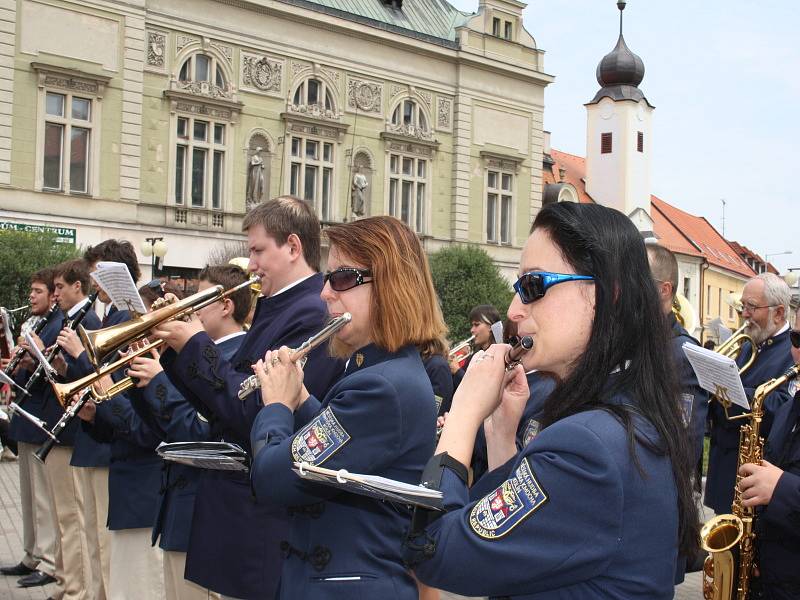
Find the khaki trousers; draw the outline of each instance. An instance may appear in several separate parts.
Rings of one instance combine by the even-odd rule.
[[[23,525],[23,549],[25,554],[21,562],[30,568],[39,570],[53,576],[55,571],[56,533],[54,517],[50,500],[51,494],[43,465],[32,456],[39,447],[35,444],[18,442],[18,458]]]
[[[87,545],[86,583],[90,592],[90,597],[94,600],[106,600],[109,577],[110,564],[109,533],[107,528],[108,510],[108,467],[73,467],[82,501],[81,508]]]
[[[139,528],[136,529],[113,530],[109,532],[110,562],[110,576],[107,596],[109,600],[164,600],[164,585],[162,552],[159,548],[151,546],[151,528]]]
[[[163,555],[164,577],[166,600],[206,600],[210,599],[219,600],[219,594],[211,591],[185,579],[184,577],[186,558],[186,552],[164,551]]]
[[[72,452],[72,447],[55,446],[49,454],[45,463],[45,472],[52,491],[51,499],[55,514],[60,543],[56,552],[55,569],[57,579],[63,579],[63,600],[83,600],[88,598],[87,583],[85,568],[88,554],[81,511],[81,498],[73,467],[69,465]]]

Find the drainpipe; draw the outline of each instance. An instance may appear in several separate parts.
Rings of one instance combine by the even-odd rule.
[[[705,278],[705,272],[709,267],[710,265],[707,259],[703,256],[703,261],[700,265],[700,285],[699,298],[700,320],[700,325],[701,329],[700,334],[700,341],[702,345],[705,341],[704,337],[705,329],[705,322],[704,295],[706,286],[704,282]]]

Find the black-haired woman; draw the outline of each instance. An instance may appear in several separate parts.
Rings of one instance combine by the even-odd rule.
[[[476,355],[456,395],[435,456],[425,475],[443,491],[447,513],[407,541],[407,557],[422,583],[461,594],[523,598],[587,598],[672,599],[676,558],[697,544],[697,513],[690,486],[691,458],[681,419],[675,375],[666,364],[667,334],[640,234],[623,214],[601,206],[561,203],[545,207],[537,216],[522,255],[515,297],[507,313],[518,325],[519,336],[532,336],[536,345],[510,374],[504,369],[504,346],[496,345]],[[558,386],[545,402],[539,434],[518,454],[514,438],[529,393],[523,371],[537,369],[555,376]],[[488,416],[486,431],[490,472],[469,493],[465,479],[476,431]]]

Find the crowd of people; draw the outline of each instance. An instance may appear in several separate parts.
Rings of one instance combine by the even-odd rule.
[[[248,273],[234,265],[208,265],[198,276],[199,288],[242,288],[184,318],[159,320],[121,352],[125,365],[93,384],[96,401],[61,396],[39,370],[28,341],[19,340],[16,369],[2,363],[19,391],[8,435],[18,449],[24,549],[20,562],[0,569],[24,587],[54,583],[52,598],[97,600],[437,598],[440,589],[464,595],[517,598],[670,598],[685,572],[701,567],[699,497],[718,514],[730,513],[735,499],[758,508],[753,598],[797,599],[800,588],[800,399],[791,383],[779,387],[764,400],[765,461],[737,464],[741,408],[724,407],[699,385],[682,347],[699,343],[683,326],[675,305],[679,269],[674,255],[661,245],[645,243],[630,219],[610,208],[565,202],[545,206],[537,215],[522,252],[514,293],[505,320],[491,304],[478,305],[469,314],[471,339],[453,352],[422,244],[412,229],[393,217],[369,217],[322,228],[309,203],[286,195],[254,206],[243,221],[249,250]],[[87,249],[81,258],[35,272],[30,278],[31,340],[49,356],[60,381],[73,382],[100,368],[80,332],[102,329],[143,318],[116,307],[103,288],[92,293],[91,273],[101,261],[125,264],[133,282],[142,279],[134,249],[128,241],[110,239]],[[789,327],[789,288],[779,277],[763,273],[747,283],[741,297],[748,341],[736,361],[755,359],[741,377],[747,396],[800,361],[800,332]],[[442,491],[442,510],[427,510],[310,482],[292,468],[298,463],[378,476]],[[248,454],[248,470],[221,470],[163,461],[155,449],[164,442],[229,442]],[[301,361],[292,351],[345,313],[351,320]],[[138,288],[145,305],[175,302],[182,293],[156,279]],[[41,451],[65,413],[76,412],[47,454]],[[710,431],[710,453],[705,490],[701,490],[704,437]],[[516,362],[508,359],[523,338],[534,343]],[[254,374],[259,386],[249,395],[239,391]],[[261,282],[257,297],[245,285],[254,274]],[[323,232],[328,262],[321,270]]]

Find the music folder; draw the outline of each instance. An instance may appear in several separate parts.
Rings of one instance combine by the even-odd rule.
[[[739,375],[739,368],[733,359],[708,349],[686,342],[682,348],[696,375],[700,386],[718,397],[726,406],[732,403],[746,410],[750,410],[750,406]]]
[[[442,493],[438,490],[428,488],[378,476],[352,473],[344,469],[334,470],[312,465],[305,462],[294,462],[293,471],[304,480],[334,487],[353,493],[391,502],[430,509],[442,512]]]
[[[204,469],[218,470],[249,471],[249,456],[240,446],[226,442],[182,442],[166,443],[162,442],[156,449],[157,454],[164,460]]]

